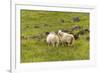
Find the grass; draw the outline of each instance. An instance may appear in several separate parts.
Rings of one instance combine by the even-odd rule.
[[[82,36],[77,40],[75,41],[74,45],[69,47],[67,46],[59,46],[58,48],[56,47],[51,47],[53,46],[48,47],[46,41],[45,42],[46,36],[47,35],[44,35],[45,32],[50,31],[56,31],[60,29],[70,29],[72,26],[77,25],[78,25],[84,28],[89,28],[89,13],[70,12],[59,12],[43,11],[27,10],[21,10],[21,37],[23,36],[25,38],[21,38],[21,59],[21,63],[38,62],[55,61],[61,61],[78,60],[88,60],[89,58],[89,42],[85,37],[90,34],[89,33]],[[79,17],[80,19],[80,21],[78,22],[73,22],[72,19],[74,17]],[[41,36],[43,37],[36,38],[32,38],[35,36]],[[64,21],[65,22],[61,22],[62,18]]]

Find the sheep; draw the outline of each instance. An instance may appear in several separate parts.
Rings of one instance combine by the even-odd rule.
[[[68,33],[63,32],[60,30],[59,29],[58,34],[60,37],[60,41],[62,44],[63,45],[68,44],[68,46],[72,46],[74,42],[74,40],[75,40],[73,35]]]
[[[59,43],[59,39],[58,35],[54,32],[50,32],[47,36],[46,41],[49,47],[49,45],[52,45],[53,47],[56,46],[58,47]]]

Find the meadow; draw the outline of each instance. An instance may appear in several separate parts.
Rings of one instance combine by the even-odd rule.
[[[48,46],[46,42],[46,37],[45,32],[58,31],[60,29],[66,29],[70,30],[73,26],[77,25],[83,28],[88,28],[89,30],[89,13],[77,12],[63,12],[49,11],[45,11],[37,10],[39,11],[33,10],[22,10],[20,11],[21,15],[20,17],[21,19],[21,26],[20,30],[21,34],[20,39],[21,37],[21,51],[21,55],[20,60],[21,58],[21,63],[27,63],[36,62],[40,62],[57,61],[67,61],[84,60],[88,60],[89,58],[89,53],[90,55],[89,48],[89,40],[86,40],[86,37],[89,36],[89,33],[83,34],[85,35],[80,35],[80,38],[76,40],[73,46],[62,46],[56,47]],[[80,19],[80,21],[76,22],[73,21],[73,17],[79,17]],[[75,30],[74,34],[76,32]]]

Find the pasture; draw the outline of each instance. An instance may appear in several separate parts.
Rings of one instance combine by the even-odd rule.
[[[21,63],[39,62],[58,61],[66,61],[83,60],[88,60],[89,58],[89,40],[86,39],[89,34],[90,33],[85,33],[84,35],[80,35],[80,38],[76,40],[73,46],[62,46],[60,45],[57,47],[48,46],[46,42],[46,37],[45,32],[49,32],[53,31],[57,32],[60,29],[65,29],[70,30],[73,26],[77,25],[83,28],[88,28],[89,30],[89,13],[72,12],[63,12],[47,11],[43,11],[27,10],[21,10],[21,17],[20,15],[21,21],[21,26],[20,30],[21,34],[20,38],[21,38],[21,55],[20,60],[21,58]],[[80,20],[78,21],[73,21],[74,16],[75,17],[79,17]],[[76,33],[81,30],[77,30],[79,31],[73,31],[73,33]]]

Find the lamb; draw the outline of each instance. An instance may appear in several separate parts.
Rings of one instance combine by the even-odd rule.
[[[68,46],[72,46],[73,42],[74,44],[74,40],[75,40],[73,35],[68,33],[62,32],[60,29],[58,32],[59,37],[60,35],[60,40],[62,44],[63,45],[68,44]]]
[[[46,41],[49,47],[49,45],[52,45],[53,47],[56,46],[58,47],[59,43],[59,39],[58,35],[54,32],[50,32],[47,36]]]

